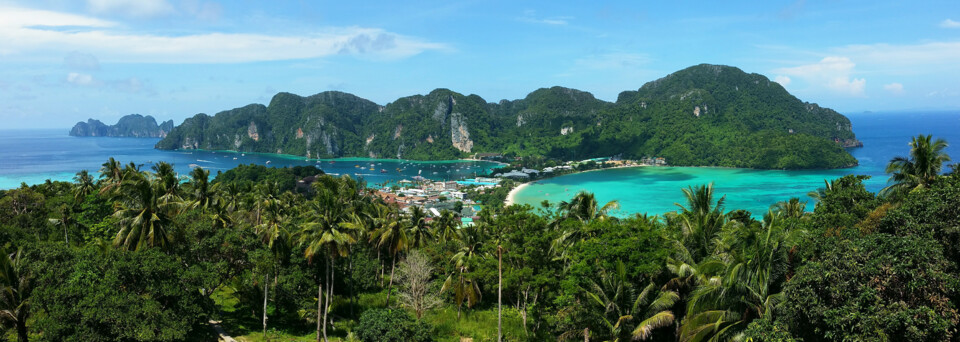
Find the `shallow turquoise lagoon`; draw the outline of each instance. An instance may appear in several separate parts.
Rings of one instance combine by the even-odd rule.
[[[929,134],[945,139],[951,144],[947,150],[955,162],[960,161],[960,113],[935,113],[878,113],[849,115],[858,138],[864,142],[865,147],[850,150],[851,154],[859,160],[859,166],[845,169],[791,171],[718,168],[668,167],[642,167],[601,170],[569,175],[538,181],[520,191],[515,198],[517,203],[538,206],[544,200],[556,203],[570,198],[580,191],[593,192],[601,203],[617,199],[622,207],[617,216],[624,216],[636,213],[661,214],[679,209],[674,203],[683,203],[682,188],[714,182],[716,196],[726,196],[725,205],[727,209],[746,209],[757,215],[765,213],[771,204],[794,197],[808,200],[807,193],[824,185],[824,181],[851,174],[872,176],[865,183],[868,190],[876,192],[886,186],[888,177],[884,172],[887,162],[895,156],[909,154],[908,143],[911,137],[920,134]],[[814,209],[812,201],[806,209]]]

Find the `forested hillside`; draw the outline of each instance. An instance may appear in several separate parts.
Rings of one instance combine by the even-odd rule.
[[[160,149],[204,149],[291,154],[311,158],[365,157],[431,160],[465,158],[479,152],[502,153],[509,156],[539,155],[564,160],[620,155],[625,158],[664,157],[671,165],[721,166],[763,168],[831,168],[855,165],[857,161],[842,148],[857,143],[849,120],[841,114],[798,99],[762,75],[746,73],[731,66],[703,65],[690,67],[644,85],[639,90],[622,92],[615,104],[603,101],[586,92],[560,87],[539,89],[520,100],[491,103],[476,95],[464,95],[445,89],[399,99],[383,106],[343,92],[326,92],[307,97],[284,93],[277,94],[267,106],[254,104],[209,116],[201,113],[187,120],[156,145]]]

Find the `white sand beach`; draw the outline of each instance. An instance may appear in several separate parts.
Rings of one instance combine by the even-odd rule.
[[[509,206],[515,203],[515,201],[514,196],[520,191],[524,188],[530,185],[531,182],[527,182],[529,183],[524,183],[517,186],[511,190],[505,200],[504,205],[505,206]]]

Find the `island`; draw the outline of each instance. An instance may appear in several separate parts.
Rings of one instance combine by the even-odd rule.
[[[173,120],[165,121],[158,125],[156,120],[150,115],[145,116],[138,114],[132,114],[121,117],[115,125],[107,125],[100,121],[91,118],[86,122],[78,122],[71,130],[69,136],[86,137],[128,137],[151,138],[161,138],[166,137],[169,132],[174,129],[174,125]]]
[[[597,99],[588,92],[560,87],[538,89],[520,100],[489,102],[477,95],[465,95],[446,89],[436,89],[428,94],[403,97],[383,106],[351,94],[331,90],[307,97],[286,93],[276,94],[268,105],[252,104],[211,115],[199,114],[187,119],[156,144],[156,148],[167,150],[203,149],[286,154],[314,158],[362,157],[425,160],[463,159],[489,155],[517,158],[536,156],[565,161],[604,157],[638,160],[655,157],[664,158],[673,166],[712,166],[769,169],[819,169],[849,167],[858,164],[845,148],[859,146],[849,119],[833,110],[800,100],[763,75],[746,73],[736,67],[704,64],[689,67],[643,85],[639,90],[622,92],[614,103]]]

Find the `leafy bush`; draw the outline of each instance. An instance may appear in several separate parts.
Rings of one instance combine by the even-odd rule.
[[[423,322],[417,322],[408,314],[402,310],[392,309],[373,309],[365,312],[361,315],[359,323],[356,328],[356,335],[361,341],[368,342],[425,342],[434,341],[431,336],[432,328],[427,324]]]

